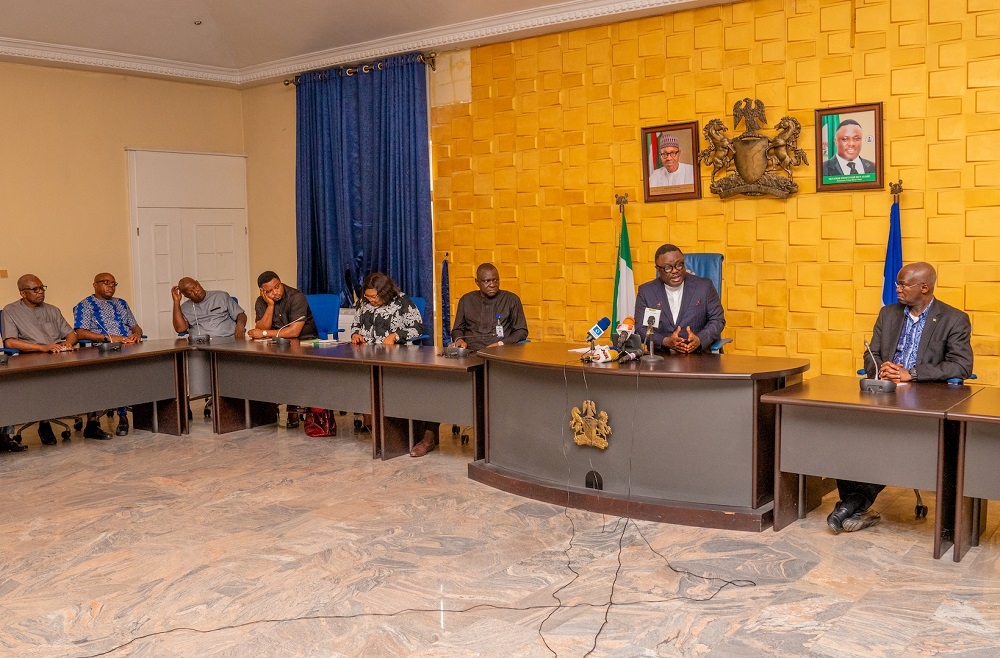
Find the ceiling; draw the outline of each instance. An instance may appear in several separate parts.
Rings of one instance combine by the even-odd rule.
[[[439,52],[520,37],[735,1],[727,0],[374,0],[359,3],[355,0],[0,0],[0,60],[118,71],[235,86],[251,86],[308,70],[358,62],[403,52]]]

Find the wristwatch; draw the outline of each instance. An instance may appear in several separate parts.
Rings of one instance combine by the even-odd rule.
[[[908,369],[908,371],[912,381],[917,381],[918,377],[917,376],[917,371],[915,367]]]
[[[262,335],[263,337],[267,337],[268,333],[267,330],[262,330]]]
[[[497,342],[498,346],[503,346],[504,344],[505,343],[501,340]]]

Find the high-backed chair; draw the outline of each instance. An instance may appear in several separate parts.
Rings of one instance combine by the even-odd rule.
[[[723,254],[715,253],[684,253],[684,260],[687,271],[698,276],[711,280],[721,299],[722,291],[722,265],[724,258]],[[719,354],[723,352],[723,346],[731,342],[732,338],[721,338],[710,346],[710,352]]]
[[[411,297],[411,299],[421,315],[422,322],[424,317],[426,306],[426,300],[421,297]],[[425,326],[425,333],[422,334],[411,340],[406,341],[410,344],[421,345],[431,337],[426,333],[427,327]]]
[[[339,327],[340,304],[341,300],[340,295],[328,294],[310,294],[306,296],[316,325],[319,338],[324,339],[333,334],[335,340],[339,340],[339,333],[344,332]]]

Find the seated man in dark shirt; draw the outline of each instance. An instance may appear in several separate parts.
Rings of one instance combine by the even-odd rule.
[[[514,344],[527,338],[528,330],[523,308],[519,297],[514,293],[500,289],[500,279],[498,271],[492,263],[483,263],[478,267],[475,280],[479,290],[467,293],[460,298],[452,331],[453,345],[474,350],[495,346]]]
[[[260,293],[255,303],[255,325],[247,333],[252,339],[264,339],[278,337],[286,338],[313,339],[318,337],[317,328],[305,294],[295,288],[282,283],[274,271],[266,271],[260,274],[257,281]],[[299,426],[299,409],[293,405],[288,405],[286,427],[295,428]]]

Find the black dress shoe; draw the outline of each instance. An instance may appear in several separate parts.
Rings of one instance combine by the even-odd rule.
[[[83,434],[84,438],[103,440],[107,440],[112,438],[111,434],[103,430],[97,421],[89,421],[84,428]]]
[[[43,445],[56,445],[57,441],[49,422],[39,422],[38,427],[38,435]]]
[[[6,434],[2,434],[0,437],[0,452],[20,452],[26,450],[27,446],[22,445]]]
[[[120,419],[115,432],[115,436],[124,436],[128,435],[130,427],[127,417],[120,417]]]
[[[827,517],[827,524],[836,535],[843,530],[843,523],[854,514],[855,510],[852,506],[846,505],[840,500],[833,510]]]

